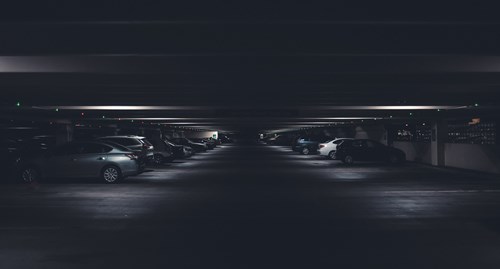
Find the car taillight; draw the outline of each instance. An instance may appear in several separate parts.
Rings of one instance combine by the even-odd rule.
[[[322,148],[326,146],[327,145],[321,144],[319,144],[319,148]]]
[[[124,155],[128,157],[132,160],[138,160],[138,156],[134,154],[126,154]]]

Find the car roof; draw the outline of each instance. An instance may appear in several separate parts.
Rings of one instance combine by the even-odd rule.
[[[73,144],[94,144],[105,145],[113,148],[122,151],[132,152],[133,150],[128,148],[128,147],[110,141],[110,142],[101,141],[89,140],[91,141],[85,140],[81,140],[83,141],[74,141],[61,145],[61,146]],[[123,147],[123,149],[118,148],[120,147]]]
[[[99,139],[116,138],[124,138],[141,139],[145,139],[145,137],[132,135],[123,135],[119,136],[109,136],[99,137]]]

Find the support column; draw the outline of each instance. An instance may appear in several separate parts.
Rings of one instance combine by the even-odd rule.
[[[447,138],[447,124],[445,120],[440,120],[432,123],[432,127],[431,148],[431,155],[432,165],[439,166],[445,166],[445,145]]]
[[[74,128],[72,123],[58,123],[56,137],[56,145],[59,145],[67,143],[72,141],[73,139],[73,132]]]

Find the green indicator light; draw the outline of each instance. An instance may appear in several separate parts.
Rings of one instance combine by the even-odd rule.
[[[17,102],[16,105],[18,107],[20,107],[21,103],[19,102]]]
[[[60,110],[57,108],[54,110],[57,112]]]
[[[410,116],[414,115],[412,114],[414,113],[409,113]]]
[[[106,116],[102,116],[103,120],[105,117]]]
[[[477,103],[475,103],[474,106],[477,107],[480,105]]]

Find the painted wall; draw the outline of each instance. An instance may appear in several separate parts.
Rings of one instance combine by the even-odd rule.
[[[484,145],[462,144],[457,144],[445,143],[445,166],[469,169],[492,173],[500,173],[500,147],[497,145]]]
[[[500,147],[491,145],[458,144],[445,143],[444,148],[444,166],[466,169],[474,170],[491,173],[500,173]],[[395,141],[393,144],[394,147],[402,150],[406,153],[407,160],[412,161],[429,164],[432,164],[432,160],[431,143],[415,142],[403,142]]]
[[[432,163],[431,148],[431,143],[419,142],[412,142],[394,141],[392,146],[401,150],[405,152],[407,161],[411,161],[423,163],[430,164]]]
[[[216,139],[218,138],[218,131],[184,131],[183,135],[187,138],[207,138],[212,137]]]

